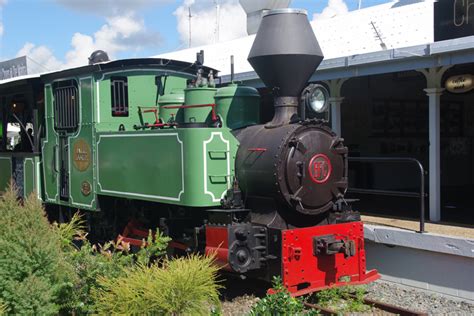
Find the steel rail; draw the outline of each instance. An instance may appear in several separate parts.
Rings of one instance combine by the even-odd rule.
[[[428,313],[424,312],[421,312],[410,310],[400,307],[382,302],[367,298],[364,298],[363,301],[366,304],[383,311],[396,314],[402,316],[428,316]],[[340,315],[341,313],[332,309],[315,304],[304,302],[304,306],[313,309],[317,310],[323,315]],[[350,297],[355,298],[355,295],[349,295]]]

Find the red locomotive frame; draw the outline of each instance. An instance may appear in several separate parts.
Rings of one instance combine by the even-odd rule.
[[[364,247],[363,222],[350,222],[337,224],[285,230],[281,230],[281,276],[284,285],[292,295],[298,296],[332,287],[363,284],[377,280],[380,276],[376,270],[366,271],[366,259]],[[233,271],[229,262],[229,239],[227,226],[206,226],[206,253],[216,255],[216,261],[224,270]]]

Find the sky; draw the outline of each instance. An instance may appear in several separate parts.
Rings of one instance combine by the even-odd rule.
[[[196,46],[231,40],[246,35],[246,15],[237,0],[47,0],[0,0],[0,61],[24,55],[46,71],[79,66],[87,63],[87,58],[94,50],[101,49],[106,51],[112,59],[140,57],[146,57],[189,47],[189,27],[188,8],[191,8],[191,46]],[[307,9],[310,20],[329,18],[358,8],[359,0],[292,0],[290,7]],[[391,0],[361,0],[363,8],[388,2]],[[217,12],[216,2],[220,8]]]

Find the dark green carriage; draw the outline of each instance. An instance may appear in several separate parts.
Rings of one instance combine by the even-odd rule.
[[[41,198],[41,174],[39,145],[42,130],[41,125],[42,118],[44,114],[43,107],[43,86],[38,75],[34,75],[16,79],[9,79],[0,84],[0,192],[4,191],[9,185],[12,178],[16,185],[18,192],[21,197],[25,197],[33,192],[37,192],[39,198]]]

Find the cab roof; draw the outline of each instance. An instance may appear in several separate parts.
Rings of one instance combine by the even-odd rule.
[[[135,59],[124,59],[67,69],[51,72],[15,77],[0,81],[0,90],[7,89],[18,86],[36,84],[48,82],[59,79],[87,75],[97,74],[117,70],[144,69],[159,69],[168,70],[172,72],[178,72],[191,77],[195,76],[198,68],[197,63],[192,63],[168,59],[162,58],[137,58]],[[215,76],[218,74],[218,70],[205,66],[201,66],[206,77],[212,69]]]

